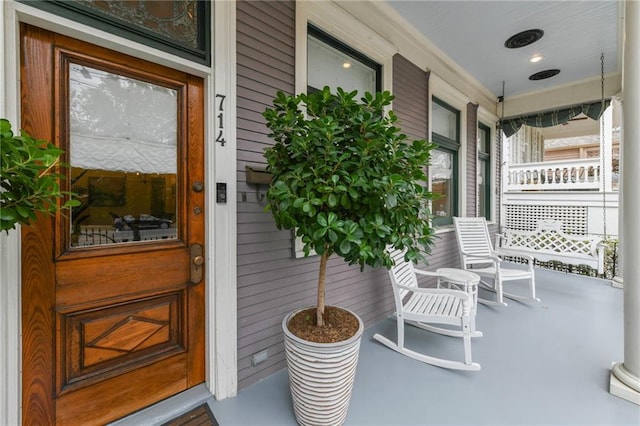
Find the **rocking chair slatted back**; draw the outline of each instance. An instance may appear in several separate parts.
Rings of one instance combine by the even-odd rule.
[[[418,288],[418,281],[414,272],[413,264],[404,260],[405,251],[400,250],[391,250],[390,255],[396,265],[388,271],[394,281],[404,286],[414,288]],[[402,301],[409,292],[410,294],[410,290],[398,288],[399,287],[393,286],[394,292],[398,291],[398,294],[394,294],[396,301]]]
[[[486,259],[493,255],[493,249],[485,218],[470,218],[454,217],[454,220],[457,232],[456,232],[463,268],[466,269],[470,265],[481,263],[486,263]],[[473,259],[474,257],[482,259]]]
[[[506,306],[502,296],[522,300],[540,301],[535,295],[535,282],[533,266],[533,258],[529,255],[523,253],[521,257],[526,262],[527,268],[515,267],[507,267],[500,257],[501,253],[494,250],[491,241],[486,220],[482,217],[453,217],[454,225],[463,269],[473,272],[480,276],[484,287],[496,293],[496,302],[478,299],[481,303],[495,303]],[[525,280],[529,282],[529,296],[524,296],[503,292],[503,282]]]

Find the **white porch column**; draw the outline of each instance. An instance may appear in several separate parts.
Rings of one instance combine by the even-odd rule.
[[[624,224],[625,234],[623,251],[625,272],[624,299],[624,362],[613,365],[610,386],[610,393],[640,405],[640,264],[637,260],[640,253],[640,220],[631,220]],[[640,58],[638,54],[640,47],[640,2],[626,0],[624,41],[623,80],[624,109],[623,114],[623,135],[626,154],[621,159],[623,163],[624,182],[640,182],[640,146],[640,124],[638,120],[640,113]],[[640,209],[640,185],[626,185],[621,195],[623,201],[624,217],[633,219]]]

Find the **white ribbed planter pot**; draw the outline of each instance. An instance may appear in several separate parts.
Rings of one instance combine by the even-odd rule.
[[[358,320],[359,328],[355,336],[345,341],[333,343],[317,343],[304,340],[292,334],[287,327],[290,318],[303,309],[288,314],[283,320],[282,325],[285,337],[285,350],[288,368],[291,392],[296,419],[299,424],[305,426],[318,426],[322,425],[335,426],[342,425],[346,417],[355,376],[361,338],[363,331],[363,324],[360,318],[350,311]]]

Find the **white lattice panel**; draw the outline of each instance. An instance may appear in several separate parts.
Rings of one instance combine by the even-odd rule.
[[[510,238],[506,245],[508,247],[526,247],[533,250],[550,251],[555,251],[559,253],[566,253],[591,254],[594,250],[594,244],[592,240],[588,239],[583,240],[575,239],[570,239],[552,230],[535,234],[510,234]]]
[[[586,235],[587,231],[588,215],[586,206],[570,206],[536,205],[519,205],[507,204],[505,207],[505,227],[509,229],[532,231],[536,229],[539,220],[554,220],[562,222],[563,226],[562,229],[566,234],[582,235]]]

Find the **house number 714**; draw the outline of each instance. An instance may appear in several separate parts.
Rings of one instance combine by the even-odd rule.
[[[224,146],[226,142],[224,135],[224,102],[227,96],[219,94],[216,94],[216,98],[218,98],[219,102],[217,106],[218,116],[217,114],[218,122],[218,134],[215,140],[217,142]]]

